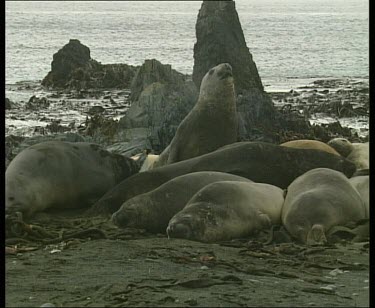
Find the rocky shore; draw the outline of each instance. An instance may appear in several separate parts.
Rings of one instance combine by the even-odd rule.
[[[93,141],[104,145],[110,150],[130,156],[136,154],[146,148],[152,149],[156,153],[161,152],[162,146],[155,147],[151,138],[147,138],[148,131],[155,129],[151,134],[156,138],[161,127],[166,135],[172,134],[173,130],[168,130],[167,124],[172,122],[175,127],[195,102],[196,93],[191,81],[186,81],[191,90],[186,95],[187,101],[181,103],[179,114],[168,113],[163,115],[162,109],[158,112],[142,113],[142,108],[153,108],[147,103],[151,94],[155,95],[159,89],[154,84],[131,109],[131,89],[97,89],[77,90],[73,89],[51,90],[45,89],[38,83],[20,83],[16,85],[6,85],[6,115],[6,166],[17,153],[26,147],[39,142],[48,140]],[[268,92],[277,111],[284,117],[297,124],[295,128],[291,125],[291,130],[283,132],[270,132],[268,139],[281,142],[294,139],[305,138],[327,141],[332,138],[342,136],[354,142],[361,141],[368,141],[369,131],[369,104],[368,83],[351,79],[318,80],[303,88],[292,89],[287,92]],[[306,126],[300,127],[301,119],[306,119]],[[128,110],[133,116],[134,120],[126,117]],[[175,93],[175,101],[179,98]],[[151,121],[150,128],[146,127]],[[163,138],[168,140],[170,136]]]

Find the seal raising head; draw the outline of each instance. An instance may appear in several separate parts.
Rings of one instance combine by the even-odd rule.
[[[170,164],[212,152],[223,146],[233,143],[237,141],[237,123],[236,102],[231,64],[226,63],[222,63],[210,69],[204,77],[201,84],[199,97],[197,103],[180,124],[173,139],[169,145],[161,154],[157,166],[161,166],[166,164]]]

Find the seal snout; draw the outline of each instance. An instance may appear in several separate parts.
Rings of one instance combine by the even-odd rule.
[[[229,77],[233,77],[232,66],[228,63],[223,63],[220,68],[220,71],[218,73],[219,79],[221,80],[225,79]]]
[[[176,223],[174,224],[170,224],[167,228],[166,232],[167,232],[168,237],[177,238],[190,238],[191,234],[191,232],[190,227],[183,223]]]
[[[127,215],[123,215],[118,211],[114,213],[113,213],[111,217],[111,219],[112,223],[119,227],[125,227],[128,223],[128,219]]]

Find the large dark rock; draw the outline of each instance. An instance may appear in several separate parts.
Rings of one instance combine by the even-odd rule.
[[[197,41],[194,47],[194,60],[193,81],[199,87],[203,77],[209,69],[220,63],[227,62],[231,64],[233,71],[234,81],[237,98],[238,130],[239,141],[248,140],[254,140],[279,143],[280,139],[280,131],[285,130],[302,129],[306,134],[309,125],[304,118],[296,117],[287,119],[275,109],[271,98],[264,90],[256,65],[246,44],[234,1],[203,1],[196,23],[196,33]]]
[[[257,70],[256,65],[246,44],[242,29],[236,9],[234,1],[203,1],[198,17],[196,25],[196,35],[197,41],[194,46],[194,59],[193,80],[198,89],[202,79],[209,69],[221,63],[226,62],[230,63],[232,67],[236,92],[239,94],[245,90],[256,89],[263,90],[263,86]]]
[[[86,46],[81,44],[79,40],[71,39],[68,44],[53,55],[53,60],[51,64],[51,70],[42,81],[42,85],[54,88],[85,89],[92,88],[129,88],[132,81],[137,71],[137,67],[132,66],[125,64],[102,64],[91,58],[90,53],[90,49]]]
[[[131,106],[126,115],[121,119],[119,123],[121,139],[125,141],[130,140],[148,140],[153,150],[158,153],[162,151],[171,141],[180,123],[193,107],[198,97],[198,93],[197,89],[192,81],[182,74],[172,69],[170,65],[165,65],[154,59],[150,60],[146,60],[139,70],[132,84]]]
[[[9,98],[5,98],[5,110],[9,110],[14,108],[14,104]]]
[[[176,87],[180,86],[186,81],[186,76],[172,69],[171,65],[167,64],[162,64],[155,59],[146,59],[143,65],[139,69],[131,84],[131,92],[130,101],[137,101],[142,91],[148,86],[153,83],[158,82],[164,84],[169,84]]]

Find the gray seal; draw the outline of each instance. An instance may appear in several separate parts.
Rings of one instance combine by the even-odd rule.
[[[252,235],[258,231],[263,229],[267,229],[276,224],[280,224],[281,218],[281,211],[284,201],[284,191],[276,186],[262,183],[227,181],[220,181],[206,186],[200,190],[192,197],[183,210],[177,213],[170,221],[167,230],[168,237],[182,238],[205,242],[213,242],[248,236]]]
[[[165,183],[151,191],[134,197],[124,203],[119,210],[112,215],[112,220],[118,227],[130,227],[144,229],[150,232],[158,233],[165,232],[169,221],[178,211],[182,210],[191,197],[200,189],[211,183],[219,181],[243,181],[250,182],[250,180],[231,174],[219,172],[205,171],[201,171],[179,176]]]
[[[353,149],[353,146],[351,142],[345,138],[332,138],[327,144],[333,148],[340,154],[344,157],[346,157],[350,154]]]
[[[347,157],[347,159],[351,161],[356,165],[357,169],[357,170],[368,169],[370,168],[369,163],[369,142],[365,142],[367,143],[352,143],[353,149]]]
[[[78,142],[49,141],[33,145],[20,152],[11,162],[5,173],[6,213],[21,212],[25,218],[36,212],[52,208],[62,209],[84,207],[91,205],[110,189],[123,180],[138,171],[139,167],[135,161],[120,155],[111,153],[92,143]]]
[[[349,179],[350,183],[354,186],[359,193],[363,200],[366,207],[366,218],[370,218],[369,215],[369,208],[370,204],[369,195],[370,194],[369,189],[369,175],[364,175],[362,176],[356,176]]]
[[[311,169],[320,167],[331,168],[342,172],[349,177],[354,173],[355,167],[353,163],[340,156],[313,149],[298,149],[260,142],[238,142],[221,148],[213,152],[204,155],[154,169],[131,176],[109,191],[99,200],[92,207],[87,213],[89,215],[109,215],[118,210],[124,202],[135,196],[152,190],[166,182],[178,176],[199,171],[214,171],[230,173],[247,178],[255,182],[268,183],[284,189],[296,178]]]
[[[326,168],[317,168],[307,172],[296,179],[289,185],[282,211],[282,223],[289,233],[293,237],[301,242],[309,245],[314,244],[322,244],[327,241],[326,234],[333,226],[343,226],[350,222],[356,222],[365,218],[366,214],[364,202],[356,189],[352,186],[347,177],[340,172]]]
[[[199,97],[195,106],[183,120],[178,127],[174,137],[167,148],[161,153],[159,161],[155,166],[161,166],[164,164],[170,164],[205,154],[213,151],[224,145],[233,143],[237,141],[237,125],[236,102],[232,72],[232,67],[227,63],[222,63],[210,69],[203,78],[200,88]]]

